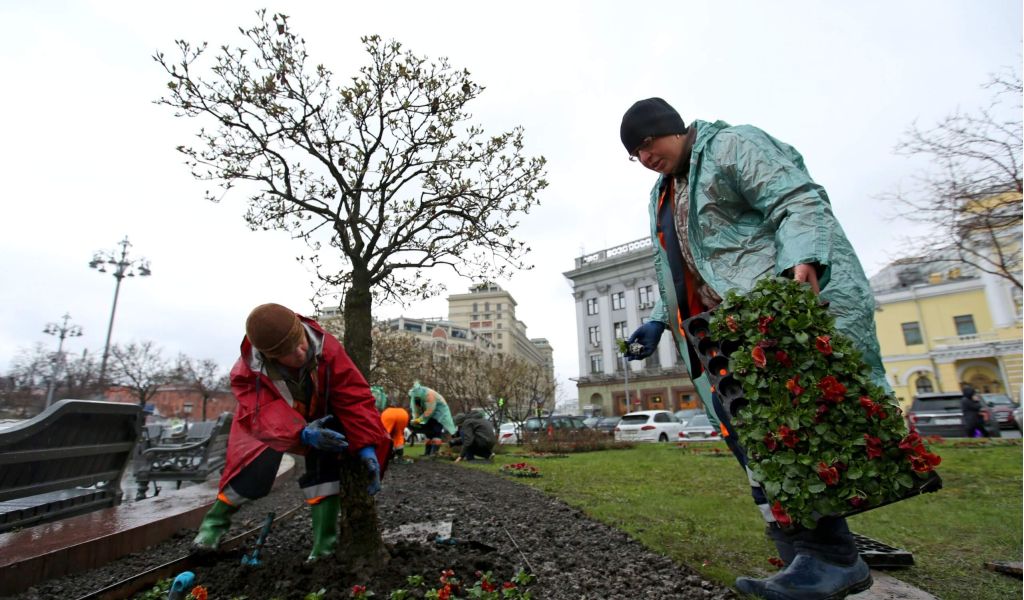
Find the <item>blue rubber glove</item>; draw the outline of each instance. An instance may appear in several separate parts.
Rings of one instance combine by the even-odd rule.
[[[627,341],[629,348],[624,355],[628,360],[641,360],[653,354],[666,327],[665,324],[658,321],[648,321],[635,330]],[[638,343],[639,347],[633,345]]]
[[[366,467],[371,477],[371,481],[367,489],[369,495],[373,496],[381,490],[380,467],[376,454],[375,446],[367,446],[359,450],[358,455]]]
[[[348,443],[344,435],[338,432],[326,428],[327,424],[335,418],[332,414],[309,423],[302,431],[300,435],[301,442],[306,445],[323,451],[340,453],[348,447]]]

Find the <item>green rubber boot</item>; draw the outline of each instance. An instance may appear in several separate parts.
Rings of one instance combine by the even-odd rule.
[[[199,527],[198,533],[192,543],[193,550],[201,551],[215,551],[223,537],[230,527],[231,523],[231,518],[238,508],[218,499],[205,516]]]
[[[338,536],[340,505],[340,496],[334,495],[325,498],[318,503],[311,506],[312,516],[313,544],[311,552],[307,559],[309,562],[333,555],[337,546]]]

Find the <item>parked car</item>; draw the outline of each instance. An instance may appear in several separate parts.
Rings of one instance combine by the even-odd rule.
[[[517,444],[519,440],[519,430],[522,426],[521,422],[518,424],[514,422],[502,423],[499,427],[498,436],[498,444]]]
[[[598,422],[600,421],[601,417],[599,416],[592,416],[584,418],[584,424],[589,428],[593,429]]]
[[[1014,409],[1018,407],[1007,394],[989,393],[980,394],[983,401],[990,409],[999,425],[1000,429],[1021,429],[1021,425],[1020,421],[1014,418]]]
[[[614,430],[615,441],[637,441],[665,442],[676,440],[682,427],[671,412],[664,410],[649,410],[632,412],[623,416]]]
[[[957,392],[919,394],[914,397],[910,409],[907,414],[908,421],[913,424],[921,435],[938,435],[946,437],[964,437],[963,415],[960,404],[963,395]],[[981,414],[985,427],[985,433],[990,437],[1001,437],[999,426],[989,410],[982,410]]]
[[[584,417],[572,415],[552,415],[540,417],[528,417],[524,423],[521,431],[522,435],[526,438],[544,433],[571,432],[590,429],[584,424]]]
[[[717,441],[721,439],[719,430],[713,426],[705,413],[701,412],[700,414],[693,415],[683,426],[678,435],[679,441]]]
[[[615,428],[622,418],[618,416],[607,416],[605,417],[601,417],[597,424],[592,427],[595,430],[613,436]]]

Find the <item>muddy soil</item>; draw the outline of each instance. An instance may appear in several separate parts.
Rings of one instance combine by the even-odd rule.
[[[462,580],[473,580],[474,571],[493,571],[496,578],[506,581],[519,569],[528,569],[536,578],[530,588],[534,598],[543,600],[626,599],[736,599],[737,593],[702,579],[695,571],[654,553],[625,534],[587,518],[583,513],[507,477],[488,474],[443,460],[419,460],[411,464],[393,465],[385,477],[383,491],[376,497],[383,529],[394,532],[412,524],[451,522],[453,544],[439,544],[421,528],[407,527],[405,533],[389,536],[389,566],[371,576],[352,574],[329,560],[311,565],[304,563],[312,542],[310,512],[304,506],[286,521],[275,524],[261,555],[262,565],[253,569],[239,566],[240,552],[222,555],[208,565],[195,570],[199,583],[208,587],[211,599],[301,599],[311,592],[326,590],[325,599],[350,598],[352,585],[363,585],[385,600],[392,589],[407,588],[408,575],[421,575],[434,584],[444,569],[452,569]],[[76,598],[186,554],[194,531],[184,531],[147,551],[85,573],[47,582],[13,598],[20,600]],[[230,536],[259,525],[268,511],[280,513],[303,503],[296,481],[282,481],[269,496],[244,507],[236,516]]]

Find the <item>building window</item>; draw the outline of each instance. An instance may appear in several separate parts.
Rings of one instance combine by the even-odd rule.
[[[497,349],[503,349],[503,344],[499,342],[497,345]]]
[[[411,332],[422,332],[422,324],[406,323],[405,322],[404,329]]]
[[[588,328],[588,338],[591,345],[596,346],[600,345],[600,326],[592,326]]]
[[[963,315],[959,316],[954,316],[954,322],[956,327],[957,335],[961,336],[968,335],[975,335],[977,332],[973,318],[973,315]]]
[[[643,309],[644,308],[653,307],[654,305],[653,286],[648,285],[638,288],[638,296],[639,308]]]
[[[595,374],[601,373],[603,371],[602,364],[602,356],[599,354],[591,354],[590,357],[590,373]]]
[[[503,306],[501,302],[497,303],[496,309],[499,311],[502,310]]]
[[[903,334],[906,346],[919,344],[923,343],[920,327],[918,322],[909,322],[907,323],[902,323]]]
[[[598,314],[598,302],[597,298],[591,298],[587,300],[587,315],[594,315]]]
[[[626,321],[621,321],[613,324],[614,330],[614,340],[624,339],[628,339],[627,326]]]
[[[500,322],[496,324],[496,328],[498,329],[502,329],[502,322],[501,324]]]
[[[625,308],[625,292],[617,292],[611,295],[611,304],[613,310],[620,310]]]
[[[920,376],[916,382],[916,390],[918,394],[925,393],[932,393],[934,390],[933,385],[929,377],[925,376]]]
[[[490,304],[489,302],[485,302],[484,304],[484,308],[485,312],[490,310]]]
[[[478,305],[475,301],[472,305],[472,311],[473,313],[477,313],[478,311]]]
[[[497,339],[502,339],[502,333],[497,333]]]

